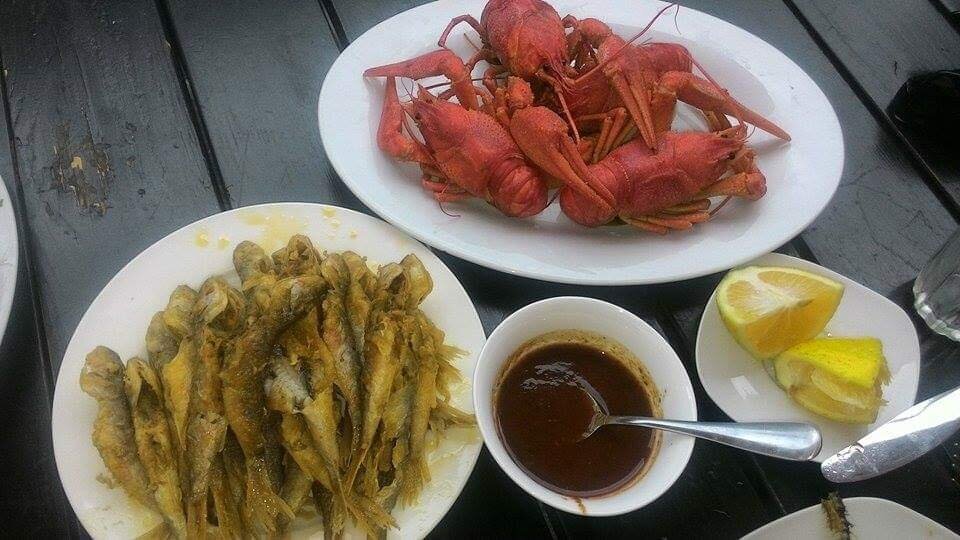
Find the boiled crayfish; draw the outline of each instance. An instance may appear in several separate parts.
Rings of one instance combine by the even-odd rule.
[[[630,41],[615,35],[604,22],[590,18],[562,17],[543,0],[489,0],[478,22],[471,14],[454,17],[439,38],[440,49],[410,60],[368,69],[364,76],[388,77],[378,139],[380,148],[397,159],[420,163],[424,185],[441,202],[473,196],[485,199],[509,216],[532,216],[547,207],[549,186],[560,185],[560,206],[566,215],[581,225],[596,226],[619,220],[655,233],[688,228],[711,217],[724,203],[711,210],[711,197],[758,199],[766,192],[766,181],[754,162],[754,152],[745,145],[747,123],[788,141],[788,133],[733,98],[703,70],[683,45],[667,43],[631,44],[654,23],[655,19]],[[482,45],[466,62],[445,47],[451,29],[465,21],[480,35]],[[394,77],[419,79],[444,75],[451,86],[435,96],[421,86],[408,103],[400,104]],[[711,131],[674,133],[671,128],[678,99],[702,111]],[[481,60],[490,65],[481,79],[473,79],[473,70]],[[418,141],[406,126],[406,116],[418,126],[424,142]]]
[[[653,151],[640,138],[622,145],[594,164],[587,165],[569,135],[562,119],[546,107],[532,107],[515,113],[511,126],[511,133],[530,160],[565,181],[570,175],[562,175],[563,171],[574,171],[573,183],[590,185],[604,204],[597,204],[594,197],[584,197],[582,191],[561,187],[559,198],[562,210],[572,221],[591,227],[607,224],[616,218],[645,230],[660,233],[678,229],[687,229],[710,218],[710,197],[721,196],[757,200],[766,193],[766,179],[755,166],[753,151],[744,146],[745,127],[740,125],[717,132],[665,132]]]

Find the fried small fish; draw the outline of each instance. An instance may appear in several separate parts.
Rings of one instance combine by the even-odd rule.
[[[244,538],[244,526],[238,508],[238,502],[235,495],[231,489],[230,480],[226,473],[223,454],[213,461],[210,470],[209,490],[212,497],[214,510],[216,514],[219,537],[232,540]]]
[[[407,282],[402,265],[395,263],[391,263],[381,266],[378,270],[376,288],[371,308],[374,313],[395,310],[404,308],[408,294]],[[372,317],[371,322],[376,319]]]
[[[351,452],[359,446],[362,422],[361,396],[360,391],[361,359],[352,342],[344,308],[342,295],[334,290],[327,293],[322,304],[322,338],[331,354],[323,359],[329,363],[328,371],[333,374],[333,380],[344,400],[351,425],[350,448]]]
[[[311,309],[309,312],[295,322],[279,336],[278,343],[284,350],[291,364],[298,364],[303,357],[316,358],[320,347],[326,347],[320,335],[320,323],[317,309]]]
[[[336,425],[332,414],[333,406],[331,398],[328,414],[324,414],[311,398],[302,374],[283,357],[279,356],[272,360],[273,377],[267,385],[267,403],[270,408],[281,413],[281,438],[288,453],[306,474],[323,484],[325,488],[331,491],[340,502],[340,506],[345,508],[347,504],[338,468],[339,459],[336,453]],[[343,527],[343,512],[339,511],[340,517],[334,525],[334,531],[339,532]]]
[[[215,336],[222,338],[232,337],[241,331],[245,322],[245,299],[240,291],[229,285],[225,279],[218,277],[214,277],[206,280],[201,287],[198,298],[193,308],[196,315],[203,327],[210,329]]]
[[[404,269],[409,286],[405,307],[406,310],[412,310],[418,307],[433,289],[433,283],[432,278],[418,257],[413,254],[408,254],[401,260],[400,265]]]
[[[186,450],[186,433],[193,373],[198,360],[198,352],[196,344],[193,338],[189,337],[180,341],[177,355],[161,368],[160,374],[164,396],[164,404],[170,419],[175,442],[175,448],[180,455]]]
[[[437,403],[437,390],[436,383],[439,366],[438,347],[432,332],[421,324],[418,332],[412,332],[412,345],[417,358],[416,386],[411,414],[409,444],[409,456],[404,466],[404,482],[401,488],[400,499],[405,504],[413,503],[426,483],[431,479],[426,458],[426,436],[429,426],[430,413]]]
[[[367,265],[366,259],[351,251],[342,253],[343,262],[347,269],[348,281],[345,293],[345,305],[354,341],[355,348],[359,351],[364,350],[364,338],[372,305],[371,292],[376,293],[376,278]]]
[[[179,285],[171,294],[166,307],[163,312],[163,319],[169,330],[177,340],[181,340],[192,334],[195,328],[195,322],[193,314],[193,306],[198,296],[197,292],[188,286],[184,285]]]
[[[124,383],[125,392],[131,409],[137,453],[146,473],[158,507],[173,536],[184,539],[187,533],[185,519],[182,506],[182,498],[177,460],[162,403],[162,393],[158,376],[148,363],[138,358],[133,358],[128,361],[125,372]]]
[[[245,319],[245,301],[243,295],[221,278],[215,277],[205,281],[193,308],[196,319],[200,322],[198,358],[193,368],[187,428],[186,467],[189,480],[187,494],[187,520],[191,537],[205,537],[207,532],[208,495],[214,470],[222,468],[222,464],[215,466],[223,448],[227,429],[222,402],[220,372],[222,365],[223,349],[227,341],[242,329]],[[220,494],[220,505],[227,504]],[[228,517],[228,534],[231,525]]]
[[[247,301],[247,311],[248,319],[252,321],[269,306],[271,290],[277,281],[273,261],[259,245],[249,241],[243,241],[235,249],[233,255],[233,262],[236,270],[241,280],[241,289]]]
[[[106,467],[116,481],[129,495],[142,504],[151,508],[158,508],[150,488],[147,473],[137,454],[134,427],[124,386],[124,367],[118,355],[106,347],[99,346],[87,355],[80,377],[80,384],[83,391],[95,399],[99,406],[93,429],[92,439]]]
[[[223,380],[223,399],[226,417],[245,456],[247,474],[245,496],[247,510],[252,521],[271,531],[275,529],[277,515],[284,514],[292,518],[290,510],[277,493],[273,485],[268,441],[269,429],[263,383],[264,370],[269,362],[271,350],[279,334],[313,307],[326,287],[324,280],[316,276],[303,276],[280,280],[272,287],[265,308],[254,324],[248,326],[226,359],[221,375]]]
[[[291,237],[286,246],[274,253],[273,260],[280,278],[304,275],[320,275],[320,255],[317,251],[308,237],[298,234]]]
[[[145,338],[146,348],[148,353],[148,357],[154,369],[158,370],[175,356],[178,351],[178,339],[172,334],[164,321],[163,311],[158,311],[152,318],[149,324]]]
[[[379,426],[400,362],[395,354],[396,336],[398,329],[398,322],[389,314],[382,312],[378,314],[379,319],[371,329],[367,339],[362,376],[363,419],[361,439],[359,449],[353,456],[354,460],[352,464],[347,484],[351,485],[372,444],[374,436]]]

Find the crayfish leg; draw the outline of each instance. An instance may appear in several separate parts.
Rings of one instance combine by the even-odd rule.
[[[422,164],[433,164],[434,160],[426,146],[405,133],[404,122],[405,112],[401,105],[397,94],[395,77],[387,77],[383,107],[377,134],[377,142],[380,149],[389,155],[401,161],[416,162]]]
[[[478,109],[477,99],[471,76],[471,71],[457,55],[448,49],[439,49],[411,59],[390,64],[370,68],[363,72],[365,77],[404,77],[416,80],[434,76],[443,76],[451,81],[451,85],[461,105],[465,108],[473,110]]]

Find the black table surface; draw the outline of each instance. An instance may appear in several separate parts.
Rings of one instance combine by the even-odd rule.
[[[136,254],[166,234],[201,217],[240,206],[273,201],[320,201],[370,213],[341,182],[326,159],[316,124],[315,105],[324,74],[340,51],[367,29],[394,14],[422,3],[418,0],[218,0],[2,0],[0,8],[0,129],[9,143],[0,145],[0,171],[16,211],[20,240],[20,265],[13,311],[0,348],[0,521],[6,534],[70,537],[85,535],[60,486],[52,451],[50,417],[56,375],[67,343],[85,309],[110,278]],[[841,186],[827,209],[810,227],[779,250],[822,264],[880,292],[913,314],[911,285],[920,267],[956,228],[960,213],[960,159],[955,142],[950,148],[895,126],[884,109],[897,89],[913,72],[960,67],[959,5],[951,0],[685,0],[683,6],[708,12],[750,31],[785,52],[819,84],[835,108],[843,128],[846,158]],[[960,532],[960,443],[959,435],[916,462],[879,478],[843,486],[827,483],[814,463],[786,463],[698,441],[685,473],[667,493],[645,508],[616,518],[589,518],[559,512],[526,495],[507,478],[484,450],[464,491],[434,532],[433,536],[534,537],[624,536],[657,537],[738,537],[784,515],[816,503],[829,492],[892,499]],[[668,285],[618,288],[558,285],[509,276],[439,253],[466,287],[488,332],[514,310],[536,299],[569,294],[601,297],[630,309],[660,330],[681,357],[694,382],[702,420],[728,420],[697,382],[692,355],[697,323],[718,275]],[[919,400],[960,384],[960,345],[933,334],[914,316],[923,351]]]

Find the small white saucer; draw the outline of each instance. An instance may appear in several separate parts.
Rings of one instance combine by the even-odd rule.
[[[920,360],[919,340],[911,320],[901,308],[883,296],[833,271],[800,259],[772,252],[745,265],[776,266],[799,268],[839,281],[846,287],[840,306],[824,331],[830,335],[846,337],[872,336],[882,340],[884,353],[891,373],[891,383],[883,388],[883,398],[888,402],[880,409],[877,421],[869,426],[839,423],[808,412],[790,399],[769,375],[761,362],[754,359],[737,344],[722,322],[715,300],[716,290],[710,297],[701,320],[696,345],[696,361],[698,374],[707,393],[728,416],[737,422],[771,421],[805,421],[817,425],[822,432],[823,448],[814,459],[821,462],[839,450],[855,442],[870,431],[891,419],[914,404],[919,380]]]

